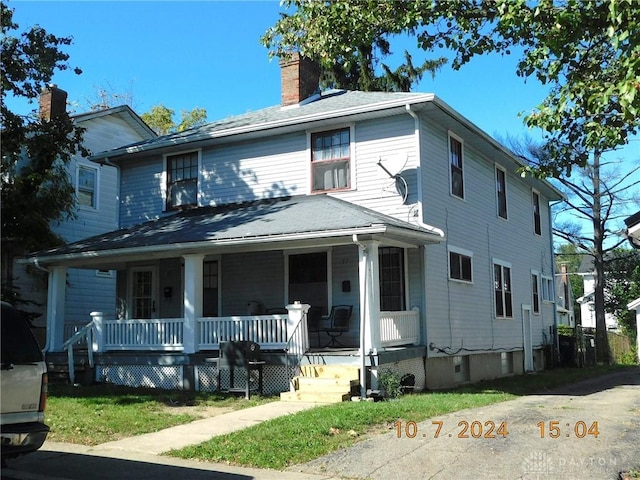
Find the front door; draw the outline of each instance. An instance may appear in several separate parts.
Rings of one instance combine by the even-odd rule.
[[[289,304],[297,301],[308,304],[313,308],[320,310],[320,314],[328,314],[328,300],[327,259],[327,252],[315,252],[313,253],[289,255],[288,260],[288,274],[289,278],[288,289],[288,298]]]
[[[146,319],[157,318],[157,271],[155,267],[136,267],[131,270],[131,303],[131,318],[136,319]]]
[[[522,305],[523,338],[524,360],[524,371],[526,372],[534,370],[531,326],[531,307],[528,305]]]

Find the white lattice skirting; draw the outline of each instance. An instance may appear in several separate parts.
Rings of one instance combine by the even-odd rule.
[[[179,365],[169,366],[147,365],[120,365],[116,366],[98,365],[96,369],[96,380],[103,382],[134,387],[146,387],[168,389],[182,389],[184,384],[184,375],[183,366]],[[263,395],[275,395],[281,392],[289,390],[289,380],[286,367],[282,365],[264,365],[263,370]],[[196,365],[195,370],[196,390],[206,392],[213,392],[218,390],[217,379],[217,365]],[[246,369],[236,369],[234,373],[234,386],[240,388],[246,384]],[[223,371],[221,377],[222,391],[230,388],[228,371]],[[251,371],[251,389],[257,389],[258,381],[258,371]]]
[[[289,380],[286,367],[282,365],[265,365],[263,368],[263,395],[275,395],[289,390]],[[208,392],[213,392],[218,390],[217,379],[217,366],[213,365],[198,365],[196,368],[196,386],[199,391]],[[246,381],[246,370],[242,369],[236,369],[234,373],[234,383],[235,387],[240,388],[244,386]],[[228,371],[223,371],[220,379],[222,390],[230,388]],[[258,371],[251,371],[251,381],[252,389],[257,388],[258,380]]]
[[[132,365],[120,365],[116,366],[98,365],[96,368],[96,377],[98,381],[103,381],[114,384],[135,387],[146,387],[168,389],[183,389],[183,366]]]

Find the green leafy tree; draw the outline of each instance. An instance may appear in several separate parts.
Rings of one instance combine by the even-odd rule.
[[[413,32],[417,24],[416,16],[418,12],[413,2],[381,2],[374,0],[359,0],[323,2],[310,2],[303,0],[287,0],[281,3],[286,10],[294,10],[293,14],[282,13],[279,21],[265,33],[260,42],[269,49],[270,56],[284,57],[295,51],[316,61],[321,68],[321,82],[322,86],[365,91],[407,91],[428,72],[433,74],[447,62],[444,57],[426,60],[416,67],[409,52],[404,51],[404,62],[394,69],[381,61],[392,54],[390,40],[394,35],[409,31]]]
[[[604,161],[604,157],[596,155],[583,167],[574,169],[572,176],[562,175],[552,180],[565,193],[565,199],[555,211],[556,217],[560,214],[569,212],[571,220],[554,221],[553,234],[572,245],[576,252],[587,254],[593,259],[593,268],[595,273],[594,298],[596,329],[596,351],[600,362],[609,362],[609,350],[606,329],[605,313],[607,309],[606,298],[606,282],[611,254],[627,241],[620,233],[622,226],[622,221],[627,215],[624,207],[638,201],[637,194],[637,187],[640,182],[631,180],[640,167],[632,168],[623,173],[619,171],[616,161]],[[529,140],[521,143],[510,142],[510,148],[533,168],[546,163],[556,152],[546,144],[537,144]],[[614,156],[615,152],[608,154]]]
[[[1,109],[2,148],[1,173],[2,264],[3,298],[15,301],[17,293],[13,286],[13,259],[27,251],[37,250],[55,245],[63,241],[50,229],[51,223],[73,215],[75,204],[75,193],[65,167],[75,154],[88,154],[82,146],[82,129],[75,126],[66,111],[50,119],[42,118],[34,111],[25,116],[11,111],[6,104],[7,96],[22,97],[32,101],[38,97],[43,89],[51,80],[55,71],[69,69],[68,55],[60,49],[72,43],[70,37],[55,37],[39,26],[32,27],[20,34],[16,33],[19,26],[12,21],[13,11],[3,1],[0,5],[1,11],[2,37],[1,67],[2,71]],[[75,73],[80,74],[80,70],[76,68]]]
[[[206,123],[207,115],[206,110],[201,108],[195,108],[190,111],[182,111],[180,122],[176,123],[173,118],[175,111],[163,105],[156,105],[148,112],[142,114],[141,117],[158,135],[165,135],[171,133],[184,131],[184,130],[202,125]]]
[[[458,69],[477,55],[494,52],[505,54],[522,51],[515,73],[524,78],[532,77],[549,87],[549,95],[524,118],[526,124],[543,130],[550,154],[546,162],[528,170],[536,175],[557,177],[562,171],[570,172],[573,165],[585,166],[588,160],[625,144],[629,136],[637,132],[640,119],[640,3],[635,0],[568,0],[562,3],[546,1],[531,2],[508,0],[449,0],[445,2],[418,0],[411,2],[379,2],[372,0],[336,0],[329,2],[307,2],[303,0],[288,0],[283,4],[290,13],[283,13],[279,21],[264,34],[262,41],[272,56],[282,56],[295,50],[317,61],[327,72],[339,67],[341,75],[332,73],[337,87],[370,90],[381,89],[380,83],[374,80],[376,63],[391,52],[391,39],[404,34],[416,39],[416,48],[428,51],[443,48],[452,51],[452,67]]]

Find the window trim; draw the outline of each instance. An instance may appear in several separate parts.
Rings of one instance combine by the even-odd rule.
[[[307,130],[307,157],[309,164],[308,173],[309,177],[307,182],[309,190],[309,194],[321,194],[329,192],[351,191],[356,189],[355,162],[355,125],[352,123],[335,126],[329,129],[325,128],[317,128]],[[313,155],[313,136],[349,129],[349,158],[348,162],[349,176],[348,187],[319,190],[314,190],[313,187],[314,174],[313,170],[314,166]],[[340,161],[331,159],[326,162],[335,162]]]
[[[447,255],[448,279],[451,281],[457,282],[465,284],[474,284],[474,277],[473,252],[468,250],[450,245],[447,245]],[[462,278],[456,278],[451,276],[451,253],[470,258],[471,275],[471,279],[469,280]]]
[[[496,196],[496,212],[498,217],[505,220],[508,220],[508,208],[507,185],[507,170],[500,165],[496,164],[495,167]],[[504,198],[504,217],[500,211],[500,200],[501,196],[499,188],[499,181],[498,172],[502,172],[504,180],[504,183],[503,187],[504,191],[502,195]]]
[[[463,139],[449,130],[447,140],[447,158],[449,177],[449,189],[450,195],[461,200],[466,200],[466,192],[464,168],[465,148]],[[451,141],[452,139],[460,143],[460,169],[462,181],[462,197],[453,192],[453,174],[452,170],[453,166],[452,161]]]
[[[380,307],[381,311],[403,311],[407,310],[407,305],[409,304],[408,291],[408,256],[406,248],[388,245],[384,246],[379,246],[378,249],[379,275],[379,279],[378,281],[379,285]],[[385,249],[396,249],[401,252],[402,257],[401,262],[397,265],[401,270],[401,295],[399,295],[403,304],[401,310],[385,310],[382,305],[382,282],[381,253]]]
[[[514,319],[513,306],[513,271],[511,263],[496,258],[492,258],[492,274],[493,286],[492,290],[493,296],[494,313],[496,319],[505,320]],[[510,284],[510,288],[509,292],[511,293],[510,301],[511,305],[511,316],[506,316],[506,303],[505,290],[501,288],[502,294],[502,303],[504,314],[498,316],[495,295],[496,290],[495,285],[496,280],[495,275],[495,266],[501,266],[502,275],[504,278],[504,268],[509,268]]]
[[[533,230],[534,234],[541,236],[542,234],[541,212],[540,201],[540,192],[532,188],[532,193],[531,197],[532,201],[533,225]],[[537,204],[534,200],[535,196],[537,196]],[[537,212],[535,211],[537,207]],[[536,227],[538,227],[538,232]]]
[[[84,164],[85,163],[78,163],[76,167],[76,171],[75,192],[77,201],[77,205],[79,209],[92,211],[99,211],[99,190],[100,182],[99,180],[100,170],[97,166]],[[89,170],[94,172],[95,176],[95,184],[93,192],[93,205],[87,205],[81,204],[79,200],[80,184],[80,170],[82,169]]]
[[[162,180],[162,194],[165,212],[171,212],[178,211],[185,208],[196,207],[200,206],[201,197],[202,173],[202,149],[188,149],[190,150],[185,150],[163,154],[163,172],[161,182]],[[189,154],[196,153],[197,157],[196,195],[196,203],[188,205],[174,206],[170,205],[169,184],[169,172],[168,170],[170,157]]]
[[[531,310],[532,314],[537,315],[541,315],[541,310],[543,294],[542,290],[541,275],[539,271],[531,269],[530,273],[531,285]],[[534,282],[534,276],[535,278],[535,285]],[[536,294],[537,296],[537,303],[536,300]]]
[[[542,299],[543,303],[555,303],[555,283],[553,277],[546,275],[541,275],[542,289]]]

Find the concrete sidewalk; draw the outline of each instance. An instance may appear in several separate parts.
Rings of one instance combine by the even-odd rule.
[[[198,480],[340,480],[332,474],[292,472],[242,467],[174,458],[158,455],[170,450],[201,443],[213,437],[236,431],[267,420],[323,405],[318,403],[288,402],[274,402],[227,413],[159,431],[102,444],[95,447],[47,441],[39,451],[12,461],[2,472],[2,478],[9,480],[84,480],[89,477],[95,480],[144,480],[148,479],[179,480],[185,479]]]
[[[167,451],[201,443],[213,437],[243,429],[267,420],[309,409],[323,404],[306,402],[284,402],[276,401],[261,405],[231,412],[169,428],[157,432],[126,438],[118,441],[108,442],[91,448],[95,452],[124,451],[158,455]]]

